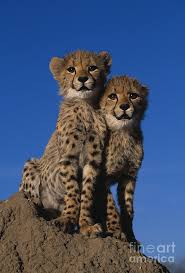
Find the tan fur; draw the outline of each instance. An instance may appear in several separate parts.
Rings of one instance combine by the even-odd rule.
[[[143,156],[143,139],[140,124],[147,106],[147,98],[148,92],[146,87],[141,84],[135,79],[124,76],[116,77],[109,81],[104,94],[100,102],[101,108],[104,112],[107,124],[109,128],[109,138],[105,153],[106,163],[105,161],[106,182],[109,187],[113,183],[118,182],[118,199],[121,211],[121,219],[115,207],[113,199],[109,190],[107,201],[107,230],[112,233],[117,233],[117,231],[124,232],[129,240],[135,240],[135,238],[132,227],[133,213],[134,213],[133,206],[133,201],[135,185],[137,174],[141,164]]]
[[[108,53],[104,52],[97,54],[92,52],[82,51],[76,51],[63,58],[56,57],[51,60],[50,67],[51,71],[58,82],[60,87],[60,92],[64,97],[64,101],[61,106],[56,128],[49,142],[41,159],[35,159],[26,163],[20,188],[29,194],[38,203],[42,204],[46,208],[56,209],[61,211],[60,223],[61,221],[64,231],[69,231],[71,224],[77,224],[79,219],[82,234],[83,233],[97,232],[101,229],[99,225],[94,225],[90,210],[92,205],[94,185],[100,170],[100,166],[102,162],[102,154],[106,132],[106,125],[101,113],[95,109],[99,96],[103,93],[104,85],[111,63],[111,58]],[[82,171],[82,184],[80,174]]]
[[[53,74],[54,78],[58,81],[60,89],[60,94],[67,98],[80,98],[85,99],[90,98],[91,101],[97,100],[103,90],[102,88],[105,82],[106,76],[109,72],[111,64],[111,60],[110,55],[106,52],[100,52],[99,54],[93,53],[95,52],[81,51],[80,50],[70,54],[63,58],[53,57],[50,63],[50,69]],[[82,82],[79,81],[79,77],[86,77],[89,79],[83,84],[88,90],[85,92],[81,89],[83,86]],[[69,72],[67,69],[71,67],[76,70],[73,72]],[[94,66],[98,68],[90,72],[90,68]]]

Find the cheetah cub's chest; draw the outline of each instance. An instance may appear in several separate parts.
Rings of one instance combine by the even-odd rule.
[[[79,164],[82,170],[88,158],[91,162],[93,164],[95,158],[97,160],[100,165],[102,161],[102,154],[104,149],[106,136],[107,134],[107,129],[105,120],[103,115],[101,111],[99,110],[95,110],[97,111],[92,112],[92,117],[87,130],[86,133],[86,140],[81,151],[79,159]]]
[[[110,132],[110,135],[106,151],[106,171],[108,176],[118,177],[122,175],[129,175],[129,171],[133,168],[137,168],[140,163],[140,160],[142,156],[142,150],[141,146],[135,139],[135,138],[125,131],[125,132],[116,131],[114,132]]]

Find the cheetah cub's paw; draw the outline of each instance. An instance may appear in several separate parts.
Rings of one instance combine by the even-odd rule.
[[[66,217],[59,217],[57,218],[52,220],[51,223],[53,225],[57,227],[62,231],[65,233],[73,233],[75,228],[75,224],[74,221],[73,221],[70,219]]]
[[[98,224],[90,225],[84,225],[80,227],[80,233],[85,236],[87,236],[93,238],[97,236],[98,235],[103,232],[101,225],[97,223]]]
[[[114,238],[119,239],[122,241],[126,241],[125,242],[127,241],[126,235],[122,232],[118,230],[114,232],[113,231],[112,235]]]
[[[124,232],[123,233],[120,229],[116,229],[114,230],[109,230],[106,232],[107,236],[110,236],[116,239],[118,239],[122,241],[128,242],[128,241]]]

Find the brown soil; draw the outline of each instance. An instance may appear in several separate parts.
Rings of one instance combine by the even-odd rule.
[[[149,260],[147,257],[145,262],[130,262],[133,257],[145,259],[143,255],[132,250],[128,244],[117,239],[109,237],[103,238],[85,238],[78,234],[71,235],[62,233],[58,228],[52,225],[38,214],[37,208],[33,205],[31,201],[27,200],[22,193],[17,193],[7,201],[0,203],[0,272],[3,273],[96,273],[136,273],[140,272],[153,273],[158,273],[169,272],[165,267],[156,262]]]

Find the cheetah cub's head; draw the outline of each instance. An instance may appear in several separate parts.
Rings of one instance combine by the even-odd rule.
[[[115,77],[108,81],[104,94],[101,99],[100,102],[101,109],[105,110],[104,111],[108,127],[112,130],[118,130],[130,126],[138,125],[142,119],[145,111],[147,107],[147,103],[148,89],[140,83],[135,79],[125,76],[121,76],[119,77]]]
[[[108,52],[101,52],[97,54],[93,52],[85,51],[78,50],[68,55],[63,58],[53,57],[50,63],[50,69],[55,79],[59,82],[60,90],[60,94],[68,99],[75,98],[90,99],[95,97],[99,97],[104,88],[104,84],[106,80],[107,75],[109,74],[110,68],[112,62],[111,57]]]

